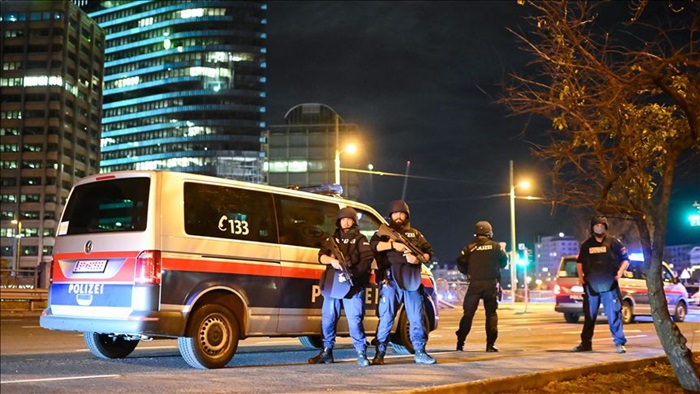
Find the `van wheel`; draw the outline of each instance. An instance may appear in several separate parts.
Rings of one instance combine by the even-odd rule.
[[[687,307],[685,303],[684,302],[680,302],[676,305],[675,312],[673,318],[674,322],[681,322],[685,321],[685,318],[687,314]]]
[[[178,344],[180,352],[185,361],[191,366],[198,369],[210,369],[224,367],[233,357],[236,351],[240,337],[239,325],[236,318],[229,309],[219,304],[207,304],[195,310],[188,325],[187,337],[178,337]]]
[[[578,323],[580,316],[578,313],[564,313],[564,317],[566,322],[569,323]]]
[[[396,333],[392,337],[391,344],[395,352],[402,355],[414,354],[415,350],[410,339],[410,325],[404,308],[400,314]],[[423,314],[423,326],[427,336],[426,341],[428,340],[429,326],[428,318],[425,312]]]
[[[622,305],[622,309],[621,311],[623,324],[630,324],[634,322],[635,318],[632,304],[628,301],[624,301]]]
[[[83,335],[85,343],[92,354],[101,359],[118,359],[127,357],[135,349],[138,344],[139,340],[129,340],[122,336],[118,335],[102,334],[91,332],[85,332]]]
[[[323,341],[321,337],[322,336],[315,335],[313,336],[302,336],[298,338],[301,343],[305,348],[314,349],[319,349],[323,347]]]

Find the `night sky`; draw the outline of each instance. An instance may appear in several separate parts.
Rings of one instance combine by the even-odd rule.
[[[410,160],[410,176],[406,184],[406,200],[411,207],[411,224],[425,234],[442,263],[452,262],[461,249],[473,237],[473,226],[477,220],[489,220],[494,228],[494,240],[510,242],[510,213],[508,197],[487,197],[509,192],[509,159],[514,161],[516,183],[520,178],[528,178],[534,186],[525,194],[540,195],[548,188],[549,180],[544,167],[530,154],[531,144],[544,142],[545,121],[511,117],[505,108],[494,103],[511,72],[525,73],[528,58],[507,28],[528,28],[523,17],[528,8],[519,6],[513,1],[432,2],[320,2],[272,1],[268,3],[267,104],[267,125],[284,124],[283,116],[292,106],[309,102],[323,103],[335,109],[347,123],[356,123],[365,135],[358,156],[343,156],[342,167],[365,169],[370,162],[376,171],[405,174],[406,162]],[[517,200],[516,205],[517,239],[533,248],[538,236],[556,235],[561,232],[579,237],[585,234],[587,214],[560,206],[553,207],[540,202]],[[700,228],[690,231],[686,218],[694,200],[700,201],[700,168],[696,155],[693,159],[695,171],[681,174],[683,183],[674,190],[674,205],[669,220],[669,244],[700,243]],[[362,191],[361,199],[385,215],[388,202],[402,197],[405,177],[360,175]]]

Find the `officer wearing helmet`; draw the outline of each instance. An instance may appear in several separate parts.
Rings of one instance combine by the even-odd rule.
[[[626,249],[619,240],[607,234],[608,226],[607,218],[603,216],[594,216],[590,223],[591,237],[582,242],[577,260],[577,266],[579,283],[584,289],[583,303],[584,323],[581,334],[581,343],[573,348],[574,352],[592,351],[592,339],[599,308],[602,301],[617,353],[626,353],[625,345],[627,341],[623,331],[621,313],[621,301],[618,280],[623,277],[626,270],[629,265],[629,261]]]
[[[337,214],[336,229],[333,235],[326,237],[319,252],[319,262],[327,266],[320,279],[320,286],[323,297],[322,314],[323,348],[319,354],[307,360],[311,364],[334,363],[333,348],[335,344],[337,324],[341,313],[341,308],[344,309],[351,338],[357,354],[357,365],[366,366],[370,364],[366,354],[367,342],[363,324],[365,288],[369,281],[370,272],[373,253],[367,238],[360,233],[357,221],[357,213],[352,207],[346,207],[339,210]],[[352,287],[341,273],[340,256],[332,255],[333,245],[333,239],[346,260],[347,267],[353,282]]]
[[[457,266],[460,272],[466,275],[468,284],[467,292],[463,302],[463,315],[460,321],[459,328],[456,332],[457,339],[456,350],[463,351],[466,338],[470,332],[474,316],[481,299],[483,301],[486,318],[485,328],[486,332],[486,352],[498,352],[495,342],[498,336],[498,318],[497,314],[498,302],[498,288],[500,281],[500,269],[505,268],[508,262],[507,255],[500,245],[492,240],[493,232],[491,224],[487,221],[478,221],[475,226],[473,241],[464,247],[457,259]]]
[[[421,264],[418,258],[410,253],[410,249],[404,244],[392,241],[389,237],[375,233],[370,241],[371,246],[376,256],[378,267],[377,275],[380,291],[380,298],[378,306],[379,322],[376,335],[376,352],[372,363],[376,365],[384,364],[385,352],[390,339],[390,333],[398,308],[403,301],[410,328],[410,339],[415,351],[414,362],[420,364],[433,364],[437,361],[426,353],[425,347],[427,340],[427,334],[423,326],[423,317],[424,311],[422,291]],[[402,199],[390,202],[388,211],[389,225],[393,230],[403,235],[407,239],[412,241],[423,254],[424,259],[429,261],[433,254],[432,247],[421,233],[410,225],[409,221],[410,213],[408,205]]]

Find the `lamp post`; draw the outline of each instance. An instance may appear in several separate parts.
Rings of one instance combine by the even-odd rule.
[[[510,190],[509,194],[510,204],[510,226],[511,238],[510,271],[511,283],[512,303],[515,303],[517,286],[516,281],[517,276],[516,269],[516,260],[517,256],[516,247],[516,235],[515,228],[516,230],[515,217],[515,188],[514,181],[513,160],[509,160],[510,186]]]
[[[340,142],[339,135],[339,116],[336,112],[335,117],[335,156],[334,161],[335,179],[334,183],[340,185],[340,145],[339,140]]]
[[[21,247],[22,229],[22,222],[19,220],[12,220],[11,223],[17,225],[17,234],[14,236],[17,238],[15,254],[15,259],[12,266],[11,272],[11,276],[16,276],[16,270],[20,268]]]
[[[513,160],[509,160],[510,186],[510,190],[509,194],[510,204],[511,247],[510,262],[511,287],[512,293],[512,302],[515,303],[515,295],[517,288],[516,284],[517,276],[517,250],[515,214],[515,192],[516,186],[514,182]],[[528,296],[527,281],[527,266],[524,267],[524,294],[525,308],[527,309]],[[529,181],[524,181],[517,185],[523,188],[529,188]]]

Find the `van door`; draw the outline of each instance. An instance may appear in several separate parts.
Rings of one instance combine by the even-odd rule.
[[[163,301],[173,304],[193,303],[201,295],[218,288],[233,290],[246,306],[246,316],[241,317],[241,324],[247,323],[244,332],[246,336],[275,334],[279,312],[280,286],[280,254],[272,195],[266,192],[213,184],[186,181],[182,184],[184,205],[182,213],[176,214],[178,207],[166,201],[174,196],[166,193],[162,196],[164,206],[173,208],[163,212],[163,272]],[[175,222],[168,221],[167,217],[174,217]],[[185,289],[184,294],[176,289]]]
[[[318,334],[320,330],[321,309],[323,300],[318,283],[325,266],[318,262],[318,252],[324,238],[335,231],[335,223],[339,206],[333,203],[282,195],[276,195],[275,202],[279,226],[281,267],[280,280],[280,314],[278,330],[279,334]],[[344,319],[338,325],[339,333],[343,331]]]

